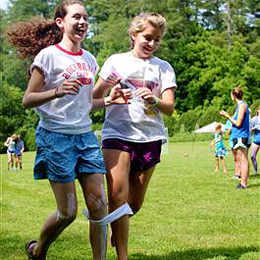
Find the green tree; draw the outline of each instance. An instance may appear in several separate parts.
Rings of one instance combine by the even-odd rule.
[[[55,6],[58,1],[52,0],[11,0],[10,2],[11,4],[8,12],[9,20],[14,21],[26,21],[30,20],[32,16],[36,16],[48,19],[52,17]]]
[[[0,126],[1,130],[0,137],[1,143],[0,150],[2,151],[3,147],[2,144],[3,142],[6,138],[14,133],[17,133],[18,129],[22,126],[24,122],[26,117],[24,108],[22,104],[22,101],[23,93],[19,88],[15,87],[10,87],[5,83],[3,83],[0,78],[1,83],[0,94],[1,97],[0,102]]]
[[[185,131],[190,132],[194,131],[196,124],[197,124],[198,116],[196,112],[197,111],[191,110],[186,111],[188,112],[183,113],[178,121],[178,124],[184,126]]]
[[[211,106],[212,107],[209,107],[204,111],[203,112],[197,123],[199,127],[202,127],[215,121],[220,123],[221,119],[219,112],[219,109]]]
[[[251,108],[251,117],[255,116],[257,111],[260,106],[260,99],[256,99],[252,104],[250,108]]]

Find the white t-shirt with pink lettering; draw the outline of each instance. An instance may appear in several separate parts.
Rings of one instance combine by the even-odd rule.
[[[39,126],[50,131],[68,134],[78,134],[85,133],[91,130],[90,128],[92,122],[89,116],[89,113],[92,107],[92,90],[94,86],[94,78],[99,68],[93,55],[87,51],[82,49],[77,53],[69,52],[63,49],[58,45],[52,45],[40,51],[35,58],[31,67],[31,71],[36,67],[40,68],[43,71],[45,80],[44,83],[44,90],[48,90],[60,86],[65,79],[78,78],[82,84],[78,95],[66,95],[60,98],[57,98],[36,108],[36,112],[39,114],[40,118]]]
[[[122,88],[128,88],[132,90],[133,98],[130,104],[124,104],[120,105],[114,104],[106,108],[106,118],[103,126],[102,135],[102,140],[110,138],[116,138],[133,142],[148,142],[160,140],[164,142],[166,141],[165,127],[160,113],[156,106],[150,105],[142,99],[134,95],[134,91],[141,87],[148,87],[158,98],[167,89],[177,87],[173,68],[169,63],[156,57],[145,60],[134,57],[131,51],[126,53],[116,54],[109,57],[104,64],[99,74],[101,78],[105,80],[112,72],[122,78],[120,84]]]

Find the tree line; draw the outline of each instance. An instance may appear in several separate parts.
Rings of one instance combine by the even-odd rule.
[[[179,131],[190,132],[197,128],[213,121],[221,121],[219,110],[224,109],[234,113],[234,106],[230,98],[230,91],[238,85],[243,87],[245,101],[250,105],[253,115],[260,102],[260,36],[260,2],[256,0],[158,0],[84,0],[89,18],[89,31],[83,46],[96,56],[100,67],[111,54],[128,51],[130,47],[127,31],[131,18],[141,12],[158,12],[166,18],[168,24],[167,29],[160,47],[156,55],[161,58],[167,60],[173,67],[176,73],[178,87],[175,94],[176,103],[175,110],[172,116],[164,118],[171,137]],[[22,97],[27,85],[29,67],[32,60],[17,60],[16,51],[8,43],[6,39],[6,29],[17,21],[27,21],[36,16],[40,18],[51,19],[54,11],[59,1],[51,0],[11,0],[7,11],[0,10],[1,27],[0,40],[1,59],[0,68],[1,95],[0,104],[0,124],[1,128],[0,139],[1,143],[12,133],[21,134],[24,138],[27,149],[34,150],[34,130],[39,119],[33,110],[25,109],[21,103]],[[100,129],[104,119],[104,111],[100,110],[92,114],[93,124],[93,129]],[[3,152],[2,143],[0,148]]]

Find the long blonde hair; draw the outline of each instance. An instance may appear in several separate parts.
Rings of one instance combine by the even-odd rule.
[[[147,23],[148,23],[157,28],[161,30],[162,34],[165,32],[166,26],[166,21],[164,17],[159,14],[155,12],[151,12],[153,13],[141,13],[134,18],[131,23],[129,28],[128,33],[130,37],[131,41],[131,48],[135,47],[134,46],[134,42],[132,38],[133,35],[140,32],[144,31],[146,29]]]

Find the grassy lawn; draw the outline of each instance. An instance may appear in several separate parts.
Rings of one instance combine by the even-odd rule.
[[[204,259],[225,260],[259,260],[260,230],[260,179],[251,175],[249,182],[250,187],[246,190],[235,190],[237,181],[230,178],[234,175],[234,166],[231,151],[227,157],[228,174],[214,173],[214,159],[213,154],[208,148],[208,142],[196,142],[194,143],[174,143],[169,145],[168,153],[162,155],[162,163],[158,165],[150,184],[145,202],[141,211],[131,219],[129,253],[131,260],[200,260]],[[25,168],[21,171],[7,171],[7,155],[1,155],[1,209],[0,260],[26,260],[24,244],[29,239],[38,237],[41,227],[47,216],[55,211],[55,203],[47,181],[34,181],[32,177],[32,170],[34,158],[34,152],[25,152],[23,159]],[[62,234],[49,250],[48,259],[67,260],[76,260],[91,259],[91,253],[88,235],[88,223],[80,212],[77,218]],[[107,259],[116,259],[115,250],[108,245]],[[83,199],[78,185],[79,213],[84,207]]]

